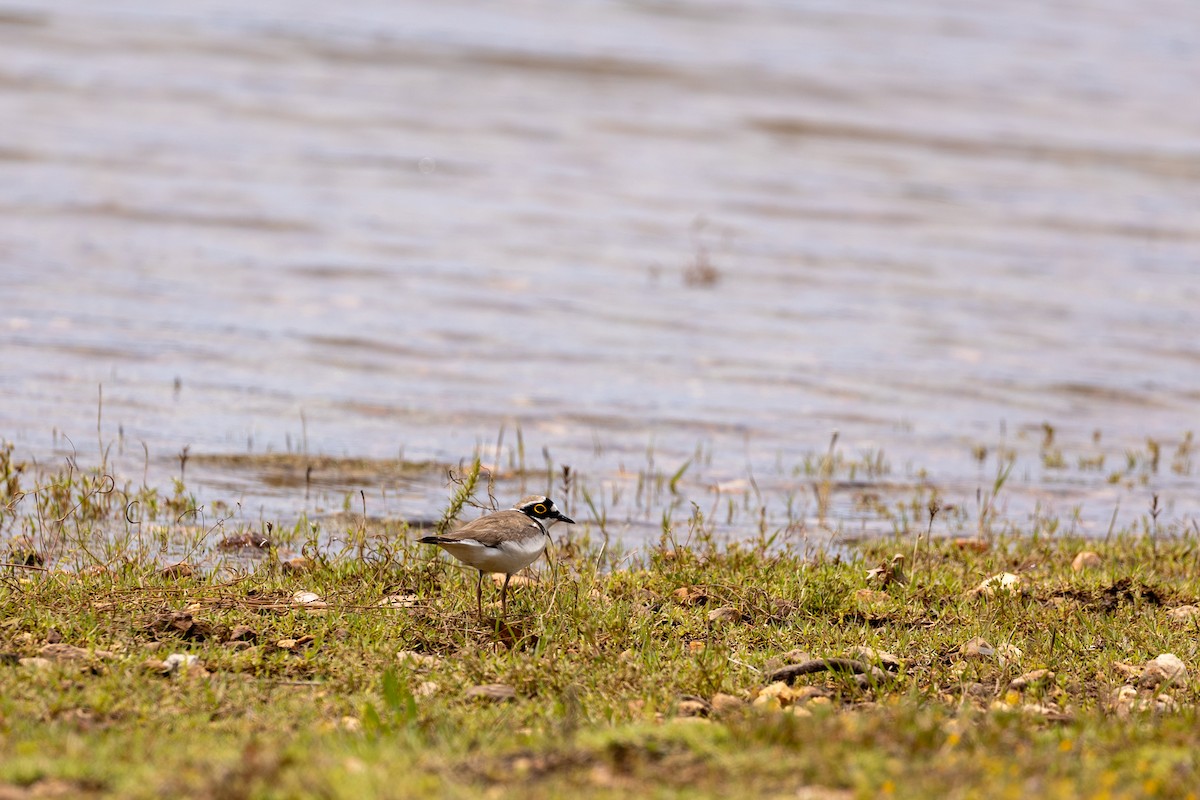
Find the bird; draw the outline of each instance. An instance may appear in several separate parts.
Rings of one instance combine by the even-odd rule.
[[[529,495],[521,499],[510,509],[489,514],[468,523],[448,534],[426,536],[419,539],[418,543],[438,545],[461,562],[479,570],[477,585],[477,610],[482,620],[482,581],[485,573],[505,573],[505,578],[501,592],[502,618],[506,617],[506,593],[512,575],[530,564],[540,556],[550,542],[549,529],[558,522],[575,524],[573,520],[561,513],[550,498],[542,495]]]

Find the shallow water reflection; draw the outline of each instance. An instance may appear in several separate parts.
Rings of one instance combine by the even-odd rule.
[[[1155,491],[1179,521],[1197,513],[1196,469],[1167,463],[1197,419],[1200,391],[1198,244],[1200,240],[1200,6],[1170,0],[1055,8],[1024,2],[978,12],[945,2],[830,4],[615,2],[499,8],[466,2],[406,6],[367,0],[330,5],[199,0],[167,7],[141,0],[105,5],[57,0],[0,4],[0,348],[0,434],[43,461],[74,448],[88,462],[106,441],[122,473],[164,483],[178,472],[178,455],[298,452],[456,463],[506,434],[501,460],[515,461],[519,427],[529,466],[542,467],[542,452],[608,492],[705,454],[675,487],[708,510],[719,485],[746,480],[776,526],[795,515],[817,530],[818,491],[803,464],[824,454],[833,430],[847,462],[883,451],[890,469],[866,480],[843,473],[830,512],[843,534],[896,528],[858,495],[881,491],[888,506],[936,489],[953,504],[976,507],[1010,447],[1020,459],[1001,496],[1016,522],[1055,515],[1095,534],[1140,519]],[[199,496],[237,500],[251,517],[340,506],[358,483],[331,481],[320,498],[261,480],[253,470],[195,470]],[[441,473],[378,487],[377,513],[436,518],[449,491]],[[632,539],[657,535],[657,506],[625,513]],[[1151,470],[1147,438],[1168,454]]]

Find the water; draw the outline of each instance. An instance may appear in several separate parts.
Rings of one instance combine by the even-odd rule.
[[[927,483],[965,507],[993,483],[998,447],[1019,456],[1003,505],[1015,521],[1057,512],[1092,534],[1138,518],[1158,491],[1172,519],[1193,520],[1200,505],[1196,468],[1171,458],[1200,410],[1200,6],[1190,2],[1013,3],[976,9],[949,2],[782,3],[652,2],[398,4],[376,0],[258,2],[0,2],[0,436],[43,463],[74,450],[94,463],[104,442],[123,474],[161,484],[179,472],[178,454],[306,453],[458,462],[505,431],[501,462],[514,462],[518,426],[532,467],[542,468],[542,451],[610,492],[651,468],[670,474],[701,450],[680,484],[684,497],[708,504],[715,484],[752,481],[777,522],[790,493],[811,519],[817,492],[798,465],[825,451],[834,430],[847,458],[883,451],[891,470],[865,481],[896,499]],[[195,467],[198,493],[241,501],[248,514],[292,514],[335,506],[357,483],[333,481],[320,498],[237,470]],[[450,492],[440,472],[371,490],[374,512],[436,518]],[[887,531],[892,523],[854,511],[857,484],[840,485],[835,526]],[[627,536],[651,536],[655,517],[646,509]],[[1146,439],[1162,442],[1161,464],[1148,468]]]

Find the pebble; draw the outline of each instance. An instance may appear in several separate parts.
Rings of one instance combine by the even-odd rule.
[[[737,609],[727,606],[723,606],[709,612],[707,616],[710,623],[735,623],[741,621],[742,615]]]
[[[851,648],[847,653],[848,657],[855,658],[864,662],[881,666],[890,671],[897,671],[902,665],[900,659],[892,653],[875,649],[868,646],[860,645]]]
[[[697,700],[681,700],[677,706],[677,715],[683,717],[689,717],[706,716],[710,710],[708,704]]]
[[[790,686],[780,680],[760,689],[752,701],[752,705],[759,708],[778,710],[792,704],[795,694]]]
[[[1102,566],[1103,560],[1100,555],[1092,551],[1082,551],[1075,556],[1072,562],[1072,567],[1073,571],[1078,572],[1088,569],[1093,569]]]
[[[198,666],[199,660],[197,656],[189,654],[174,653],[167,656],[162,662],[164,667],[169,674],[180,672],[187,672],[194,666]]]
[[[158,574],[164,577],[171,578],[183,578],[192,577],[195,573],[194,568],[186,562],[179,562],[179,563],[168,566],[158,570]]]
[[[1196,617],[1200,617],[1200,608],[1193,605],[1186,605],[1171,609],[1166,612],[1168,617],[1174,620],[1183,621],[1189,621]]]
[[[227,642],[252,642],[257,638],[257,634],[254,629],[247,625],[236,625],[230,632],[227,638]]]
[[[717,693],[711,698],[710,702],[714,711],[718,713],[729,713],[737,711],[745,707],[746,703],[743,699],[734,695],[723,693]]]
[[[1111,703],[1118,716],[1125,717],[1135,712],[1172,713],[1178,710],[1179,705],[1173,698],[1165,694],[1155,694],[1151,692],[1140,692],[1134,686],[1126,684],[1114,691],[1111,696]]]
[[[685,586],[677,589],[672,592],[673,599],[680,604],[686,606],[693,606],[705,603],[708,599],[707,591],[702,587],[690,586]]]
[[[317,563],[309,559],[302,557],[295,557],[281,563],[281,567],[284,572],[296,574],[315,570]]]
[[[1009,663],[1019,663],[1023,657],[1023,652],[1020,648],[1008,643],[1003,643],[995,647],[997,661],[1002,665],[1006,665]]]
[[[1020,576],[1012,573],[1005,572],[994,575],[984,580],[974,589],[967,592],[968,596],[994,597],[1000,594],[1020,594],[1022,590],[1022,580]]]
[[[1141,675],[1138,679],[1138,687],[1143,688],[1155,688],[1161,685],[1169,686],[1175,684],[1183,685],[1188,679],[1188,671],[1182,660],[1172,653],[1163,653],[1146,662]]]
[[[1056,673],[1048,669],[1037,669],[1013,679],[1010,683],[1008,688],[1012,690],[1020,692],[1025,690],[1031,686],[1040,686],[1053,683],[1056,677]]]
[[[91,658],[109,659],[114,658],[114,654],[108,651],[98,649],[89,650],[62,643],[51,643],[40,648],[39,655],[48,659],[61,661],[74,660],[85,660]]]
[[[975,637],[960,646],[959,650],[961,655],[965,658],[972,659],[992,659],[996,654],[996,649],[981,637]]]

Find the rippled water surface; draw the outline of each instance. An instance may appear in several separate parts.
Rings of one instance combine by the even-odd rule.
[[[1200,489],[1184,438],[1200,415],[1200,5],[1190,1],[1009,3],[975,8],[952,2],[587,2],[581,3],[193,2],[0,2],[0,436],[45,463],[75,448],[82,462],[96,462],[101,441],[124,474],[160,483],[179,473],[179,454],[304,453],[457,462],[503,435],[501,463],[516,464],[518,428],[529,468],[566,463],[596,489],[694,461],[676,488],[701,504],[723,489],[760,492],[772,519],[814,513],[812,454],[824,454],[834,431],[847,461],[883,457],[887,468],[839,474],[840,525],[889,530],[889,522],[857,515],[866,489],[897,498],[926,483],[966,506],[991,485],[1006,447],[1019,455],[1004,501],[1014,519],[1052,511],[1095,533],[1143,514],[1154,491],[1178,520],[1200,509]],[[201,495],[239,499],[253,513],[299,513],[319,503],[295,484],[212,466],[195,470]],[[370,489],[377,513],[436,517],[450,491],[436,472]],[[325,506],[358,486],[350,480],[330,484]]]

